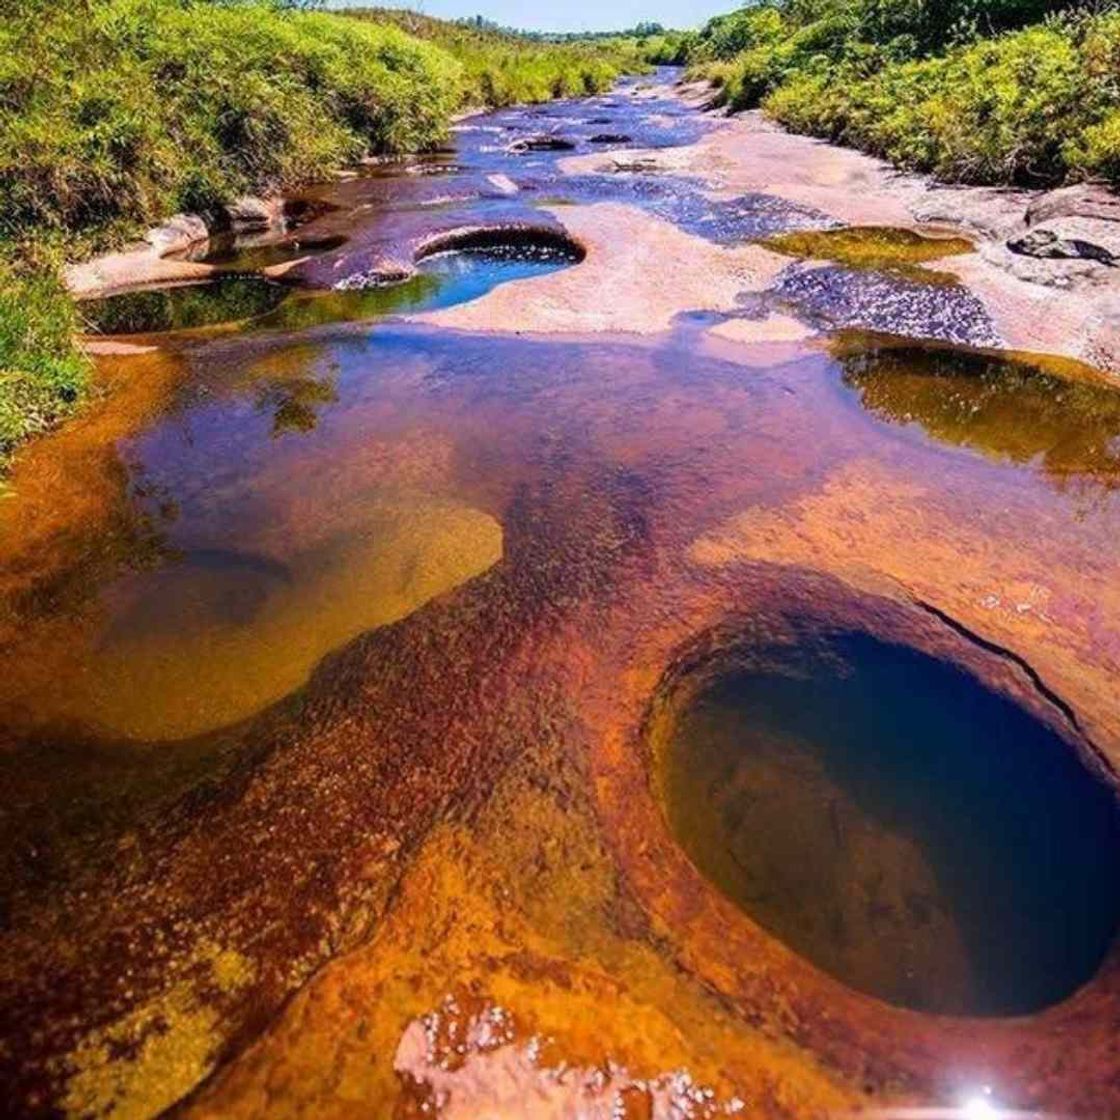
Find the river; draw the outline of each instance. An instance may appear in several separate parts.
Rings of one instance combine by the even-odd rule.
[[[82,418],[23,452],[0,510],[3,961],[0,1067],[13,1114],[155,1116],[185,1097],[194,1116],[517,1115],[531,1097],[545,1115],[693,1115],[829,1115],[876,1101],[939,1105],[989,1085],[1009,1104],[1098,1115],[1120,1105],[1110,1038],[1119,994],[1120,844],[1113,765],[1120,757],[1120,388],[1101,373],[1066,359],[1007,352],[983,299],[953,272],[972,250],[957,230],[852,235],[828,209],[762,190],[729,194],[671,161],[729,126],[669,89],[667,72],[591,99],[468,117],[447,152],[367,167],[299,196],[285,230],[211,243],[191,255],[221,272],[218,283],[120,294],[87,306],[106,395]]]

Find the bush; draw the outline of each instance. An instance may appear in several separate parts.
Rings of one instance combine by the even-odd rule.
[[[53,269],[43,265],[34,270],[16,265],[8,255],[0,255],[0,459],[25,437],[44,430],[71,411],[88,390],[89,364],[74,347],[73,336],[77,326],[75,309]]]
[[[502,107],[514,104],[543,102],[553,98],[597,93],[608,89],[624,70],[640,70],[646,64],[639,39],[633,38],[603,38],[557,42],[512,33],[478,22],[450,23],[409,11],[375,8],[346,10],[347,17],[369,24],[394,27],[432,43],[457,58],[463,70],[454,94],[459,108]]]
[[[692,49],[693,61],[700,63],[708,61],[727,61],[747,51],[779,42],[786,32],[786,22],[781,11],[774,5],[747,8],[710,20],[698,35]]]
[[[219,5],[195,0],[98,0],[83,11],[58,11],[6,23],[0,46],[0,102],[5,110],[0,137],[0,213],[11,238],[28,229],[62,231],[101,244],[178,209],[200,209],[242,192],[274,191],[317,177],[369,151],[397,151],[433,145],[442,138],[460,76],[458,64],[439,48],[412,40],[395,28],[358,23],[323,13],[279,10],[260,4]]]
[[[1040,26],[992,40],[983,40],[939,58],[888,65],[867,79],[840,69],[823,74],[799,76],[766,100],[767,110],[790,127],[857,146],[909,168],[933,171],[942,178],[973,183],[1046,183],[1060,181],[1067,173],[1065,153],[1070,136],[1087,127],[1082,63],[1074,43],[1061,28]]]
[[[1120,184],[1120,13],[1093,14],[1093,0],[1063,5],[1051,0],[948,0],[942,5],[916,0],[778,0],[715,19],[697,37],[693,53],[694,71],[712,80],[721,101],[738,110],[761,105],[788,128],[859,147],[911,169],[931,171],[945,179],[976,183],[1056,184],[1072,178],[1099,176]]]
[[[1066,156],[1072,169],[1081,177],[1095,177],[1105,179],[1115,185],[1120,185],[1120,109],[1112,112],[1101,121],[1087,128],[1067,145]]]
[[[652,65],[674,66],[682,66],[688,63],[695,47],[696,35],[691,32],[666,32],[647,37],[639,43],[639,50],[643,61]]]

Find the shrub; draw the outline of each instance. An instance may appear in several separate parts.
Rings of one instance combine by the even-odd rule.
[[[653,65],[673,65],[682,66],[688,63],[695,48],[696,34],[691,32],[665,32],[648,37],[638,45],[643,61]]]
[[[73,346],[73,335],[77,326],[75,309],[53,269],[45,265],[33,270],[15,265],[8,253],[0,255],[0,458],[27,436],[46,429],[73,409],[86,392],[90,366]]]
[[[694,44],[693,55],[695,61],[729,60],[744,52],[754,50],[761,46],[776,44],[786,32],[786,24],[781,11],[773,5],[746,8],[711,20],[700,32]]]
[[[769,97],[766,108],[779,120],[793,128],[856,145],[906,167],[932,171],[946,179],[980,183],[1003,182],[1041,183],[1059,181],[1066,174],[1065,150],[1071,135],[1086,127],[1081,59],[1074,43],[1061,28],[1041,26],[955,50],[940,58],[889,65],[866,79],[840,69],[821,75],[799,77]]]
[[[0,134],[0,208],[9,236],[50,229],[89,237],[96,245],[115,238],[127,227],[151,221],[179,208],[201,208],[241,192],[275,190],[319,176],[367,151],[395,151],[432,145],[442,137],[459,82],[459,64],[438,48],[408,38],[396,28],[359,23],[323,13],[278,10],[258,4],[217,5],[196,0],[96,0],[83,11],[58,11],[6,24],[0,48],[0,99],[6,110]]]
[[[463,71],[453,93],[459,108],[502,107],[518,103],[542,102],[557,97],[599,93],[610,87],[623,70],[640,70],[646,63],[638,38],[603,38],[557,42],[506,32],[485,23],[471,22],[451,23],[403,10],[372,8],[346,10],[346,17],[368,24],[393,26],[440,47],[458,60]]]
[[[1120,185],[1120,110],[1111,113],[1102,121],[1085,129],[1083,133],[1068,145],[1066,154],[1071,167],[1083,177],[1098,177]]]
[[[720,100],[737,110],[763,104],[769,113],[790,128],[858,146],[909,168],[931,171],[944,178],[969,182],[1043,185],[1095,174],[1120,184],[1120,13],[1105,11],[1097,0],[884,0],[775,0],[712,20],[694,41],[694,70],[712,81]]]

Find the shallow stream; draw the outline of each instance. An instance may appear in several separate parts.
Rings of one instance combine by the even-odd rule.
[[[5,934],[0,1061],[11,1100],[155,1115],[267,1027],[291,992],[390,913],[414,855],[442,828],[463,827],[486,857],[511,944],[435,978],[439,955],[415,950],[415,992],[384,1012],[398,1035],[439,983],[486,981],[520,936],[564,960],[590,960],[660,1014],[722,1025],[723,1037],[788,1035],[853,1094],[867,1081],[936,1096],[941,1057],[980,1052],[988,1017],[1031,1015],[1066,1000],[1107,966],[1120,914],[1120,837],[1111,764],[1119,645],[1116,552],[1120,531],[1120,390],[1090,369],[992,350],[997,332],[943,257],[915,234],[829,241],[830,217],[760,194],[717,200],[697,181],[628,164],[625,151],[693,144],[717,124],[673,96],[629,81],[608,97],[486,114],[459,125],[454,152],[377,167],[308,193],[326,207],[289,243],[215,244],[210,258],[236,272],[209,284],[117,295],[87,310],[91,329],[142,344],[135,353],[101,358],[107,401],[24,454],[0,511],[0,916]],[[551,276],[582,267],[583,248],[562,236],[565,207],[620,202],[721,246],[801,234],[772,289],[724,315],[689,317],[663,336],[563,336],[442,330],[422,315],[516,284],[526,300],[548,299]],[[1011,1099],[1048,1101],[1063,1086],[1042,1025],[1017,1052],[1002,1033],[987,1052]],[[769,609],[781,588],[780,654],[723,662],[685,653],[709,631],[732,652]],[[751,346],[706,333],[708,325],[760,321],[776,310],[817,331],[808,341]],[[553,864],[552,797],[581,828],[544,903],[503,887]],[[926,1043],[898,1046],[889,1003],[961,1018],[914,1028]],[[838,616],[797,647],[798,619],[830,596]],[[474,813],[507,813],[518,843],[488,840]],[[562,159],[602,150],[601,173],[564,175]],[[170,1074],[152,1055],[180,1030],[186,1055]],[[652,746],[645,739],[658,711],[675,729]]]

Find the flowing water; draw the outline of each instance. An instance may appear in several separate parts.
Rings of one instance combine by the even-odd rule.
[[[834,263],[790,262],[769,292],[728,315],[681,317],[676,330],[653,338],[460,333],[397,319],[580,266],[581,251],[558,233],[564,205],[623,202],[717,245],[835,228],[828,216],[760,194],[713,201],[698,182],[626,164],[625,149],[692,144],[715,124],[670,96],[641,96],[632,82],[606,98],[485,114],[459,126],[456,152],[376,167],[308,194],[323,207],[294,242],[213,245],[209,258],[238,272],[210,283],[116,296],[87,311],[98,332],[137,335],[156,350],[103,359],[113,396],[83,421],[26,453],[0,512],[2,866],[7,1085],[23,1101],[68,1099],[72,1113],[135,1098],[143,1115],[185,1093],[225,1048],[258,1032],[296,985],[343,944],[355,897],[373,914],[431,827],[474,805],[504,806],[502,776],[554,741],[560,745],[530,783],[529,848],[503,843],[494,857],[513,879],[546,862],[551,839],[541,799],[571,786],[565,805],[599,822],[556,900],[564,915],[541,936],[631,937],[655,955],[704,923],[667,921],[666,899],[696,871],[747,913],[720,919],[708,947],[763,929],[849,987],[925,1011],[980,1015],[1036,1012],[1093,979],[1116,933],[1120,885],[1116,803],[1091,737],[1109,704],[1093,701],[1118,655],[1110,565],[1120,527],[1120,390],[1090,371],[979,349],[999,340],[981,305],[953,277],[896,266],[941,254],[897,236],[852,260],[852,243],[786,240],[782,250]],[[774,566],[876,590],[937,641],[851,628],[799,659],[717,673],[675,714],[674,735],[651,771],[635,735],[659,670],[705,628],[755,616],[757,581]],[[117,1065],[144,1067],[156,995],[168,1039],[186,1022],[199,1049],[149,1098]],[[777,307],[823,332],[813,342],[752,350],[704,335],[713,322],[757,319]],[[1002,647],[1015,624],[1058,626],[1057,683]],[[379,261],[403,262],[423,237],[467,226],[496,230],[492,237],[413,254],[393,284]],[[654,890],[632,862],[649,842],[692,859]],[[623,724],[631,747],[593,782],[587,770]],[[610,851],[612,889],[593,905],[581,879]],[[602,174],[564,175],[564,156],[602,150]],[[303,260],[279,281],[254,271]],[[705,979],[714,991],[738,974],[732,966]],[[657,937],[633,914],[659,913]],[[1084,658],[1076,618],[1090,617]]]

